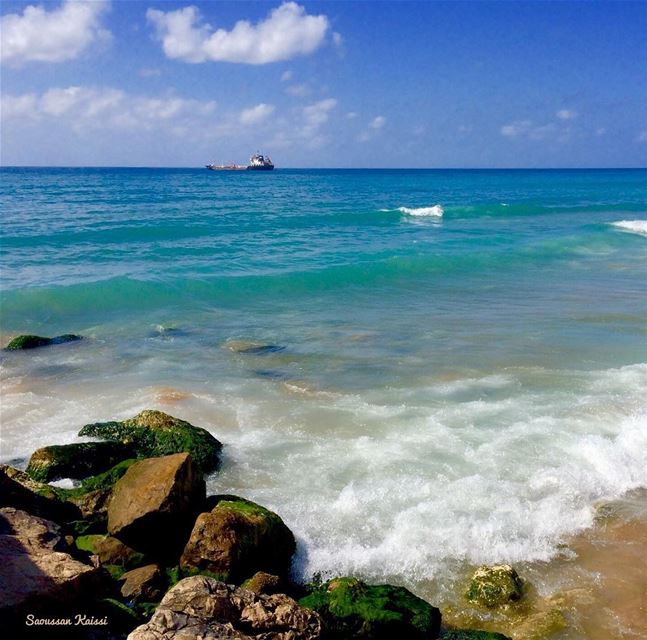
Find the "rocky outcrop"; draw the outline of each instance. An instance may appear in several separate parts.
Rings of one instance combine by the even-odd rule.
[[[523,582],[514,569],[509,565],[480,566],[472,576],[466,595],[467,600],[474,604],[490,609],[511,604],[521,599],[523,595]]]
[[[205,484],[200,472],[187,452],[153,458],[135,462],[114,486],[108,509],[108,532],[139,551],[158,557],[171,557],[180,550],[188,535],[193,519],[205,500]]]
[[[225,348],[236,353],[248,355],[263,355],[283,351],[286,347],[278,345],[244,340],[229,340],[224,345]]]
[[[71,334],[66,334],[54,337],[54,338],[43,337],[34,335],[25,334],[16,337],[4,348],[7,350],[24,350],[76,341],[81,340],[82,336]]]
[[[60,499],[55,489],[46,484],[35,481],[25,473],[7,465],[0,465],[0,507],[12,507],[26,511],[34,515],[59,522],[77,519],[81,514],[77,507]]]
[[[331,580],[299,601],[302,606],[318,611],[324,620],[329,637],[341,640],[359,639],[406,638],[410,640],[430,640],[438,637],[441,619],[439,610],[411,593],[406,588],[389,585],[378,585],[370,586],[357,579],[345,577]]]
[[[122,596],[128,600],[133,601],[158,602],[162,594],[163,579],[160,567],[156,564],[150,564],[124,573],[121,579],[123,583],[120,590]]]
[[[65,550],[65,544],[62,539],[59,526],[52,522],[13,508],[1,508],[0,513],[0,629],[4,623],[10,628],[28,612],[35,612],[57,602],[70,606],[84,598],[87,593],[91,592],[98,579],[98,569],[75,560]]]
[[[301,606],[286,595],[258,595],[248,590],[238,588],[206,577],[196,576],[182,580],[166,594],[149,622],[137,628],[128,636],[128,640],[179,640],[187,638],[202,638],[206,640],[316,640],[323,637],[322,622],[318,614]]]
[[[96,437],[115,442],[120,442],[131,446],[139,459],[183,452],[190,453],[196,465],[204,472],[213,471],[218,465],[222,444],[203,428],[196,427],[185,421],[155,410],[146,410],[126,421],[88,424],[81,429],[79,436]]]
[[[181,567],[192,567],[218,575],[224,580],[237,583],[259,571],[263,571],[281,576],[287,574],[295,547],[295,541],[291,532],[278,515],[259,505],[241,498],[231,497],[220,500],[211,511],[198,516],[180,561]]]
[[[130,446],[117,442],[87,442],[62,445],[54,445],[41,448],[35,451],[30,458],[26,471],[29,476],[38,481],[47,482],[63,478],[83,479],[106,471],[119,462],[132,457],[133,453]]]

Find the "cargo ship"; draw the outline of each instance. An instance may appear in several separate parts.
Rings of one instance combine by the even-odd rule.
[[[211,164],[205,165],[207,169],[217,171],[244,171],[248,170],[257,171],[265,171],[274,169],[274,164],[269,156],[265,156],[257,152],[256,154],[252,155],[248,165],[229,164],[221,165]]]

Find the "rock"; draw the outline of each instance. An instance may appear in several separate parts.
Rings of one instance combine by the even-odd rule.
[[[229,350],[238,353],[248,355],[261,355],[283,351],[286,347],[277,345],[243,340],[228,340],[224,346]]]
[[[137,628],[128,636],[128,640],[186,640],[199,638],[206,640],[317,640],[323,637],[322,623],[318,614],[300,606],[285,594],[261,595],[220,582],[212,578],[196,576],[182,580],[166,594],[149,622]]]
[[[331,580],[298,602],[303,606],[315,610],[322,616],[330,637],[346,640],[353,638],[371,639],[404,638],[408,640],[425,640],[437,638],[440,630],[441,615],[439,610],[402,587],[387,585],[370,586],[354,578],[345,577]]]
[[[467,629],[469,630],[446,630],[440,635],[441,640],[511,640],[509,637],[499,633],[477,630]]]
[[[32,335],[21,335],[13,339],[5,348],[7,350],[21,350],[30,349],[81,340],[83,337],[73,334],[65,334],[51,338]]]
[[[121,595],[128,600],[134,600],[151,602],[159,600],[162,594],[163,579],[160,567],[156,564],[151,564],[129,571],[122,576],[123,584],[121,588]]]
[[[107,519],[107,512],[109,500],[111,496],[111,489],[99,489],[78,495],[72,495],[67,500],[77,506],[84,518],[95,518],[98,516],[106,516],[102,519]]]
[[[129,569],[133,569],[142,565],[144,561],[144,555],[131,548],[116,538],[110,536],[98,534],[81,536],[75,539],[75,544],[78,549],[92,554],[98,556],[100,564],[105,565],[107,564],[120,566]]]
[[[139,458],[144,458],[184,452],[190,453],[195,463],[204,472],[213,471],[218,465],[222,444],[203,428],[196,427],[185,421],[155,410],[146,410],[126,421],[88,424],[81,429],[78,436],[90,436],[131,445]]]
[[[108,509],[108,532],[138,550],[159,557],[170,557],[179,550],[186,539],[194,518],[205,500],[205,484],[201,474],[187,452],[147,459],[135,462],[115,485]]]
[[[180,560],[181,567],[193,567],[220,576],[224,581],[239,582],[259,571],[264,571],[282,576],[288,573],[296,542],[291,532],[278,515],[252,502],[239,498],[229,496],[228,499],[218,501],[215,507],[209,512],[200,514],[196,520],[191,535]]]
[[[81,479],[106,471],[119,462],[132,457],[132,451],[130,447],[118,442],[87,442],[64,445],[54,445],[41,448],[35,451],[32,455],[26,470],[27,474],[37,481],[46,482],[63,478]]]
[[[60,499],[55,489],[46,484],[37,482],[32,479],[25,473],[7,465],[0,465],[0,507],[11,507],[24,510],[34,515],[59,522],[73,520],[80,517],[80,512],[78,508]]]
[[[514,569],[509,565],[495,565],[491,566],[480,566],[473,575],[466,596],[468,601],[486,608],[493,608],[508,605],[521,599],[523,592],[523,582]]]
[[[265,572],[259,571],[241,585],[241,588],[248,589],[258,594],[273,594],[278,593],[282,590],[283,582],[280,577]]]
[[[19,621],[23,626],[26,613],[35,613],[54,603],[60,603],[73,607],[75,602],[91,591],[98,578],[98,570],[76,560],[61,550],[64,546],[58,525],[54,523],[13,508],[1,508],[0,513],[0,627],[12,628]]]

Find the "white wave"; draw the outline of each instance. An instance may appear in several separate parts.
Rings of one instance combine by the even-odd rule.
[[[435,205],[430,207],[410,208],[402,206],[398,208],[398,211],[402,212],[402,213],[414,216],[426,217],[430,216],[435,217],[443,217],[444,211],[441,205]]]
[[[647,236],[647,220],[621,220],[623,221],[612,222],[611,225],[625,231],[638,234],[640,235]]]

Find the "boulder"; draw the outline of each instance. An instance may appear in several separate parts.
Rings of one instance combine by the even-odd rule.
[[[509,565],[480,566],[472,576],[466,595],[467,600],[474,604],[490,609],[511,604],[521,599],[523,595],[523,582],[514,569]]]
[[[196,427],[185,421],[155,410],[146,410],[126,421],[88,424],[81,429],[79,436],[95,437],[132,446],[137,457],[144,458],[184,452],[190,453],[196,465],[205,473],[217,469],[222,444],[203,428]]]
[[[283,580],[278,576],[270,574],[265,572],[259,571],[241,585],[241,588],[248,589],[258,594],[271,594],[278,593],[282,590],[283,584]]]
[[[142,565],[144,561],[144,555],[131,548],[116,538],[110,536],[98,534],[89,535],[76,537],[75,544],[78,549],[96,555],[101,565],[114,565],[130,569],[132,569]]]
[[[18,336],[12,340],[10,342],[5,348],[7,350],[21,350],[30,349],[81,340],[83,337],[73,334],[66,334],[50,338],[27,334]]]
[[[92,590],[98,579],[98,569],[80,562],[63,551],[65,545],[60,534],[60,528],[54,523],[13,508],[1,508],[0,513],[0,627],[12,628],[16,623],[24,624],[24,616],[28,613],[34,613],[57,603],[72,607]]]
[[[295,541],[292,533],[278,515],[259,505],[245,499],[228,496],[227,499],[220,500],[210,512],[202,513],[198,516],[180,561],[182,568],[191,567],[220,576],[222,580],[238,583],[259,571],[264,571],[282,576],[287,574],[295,547]]]
[[[248,355],[263,355],[283,351],[286,347],[278,345],[244,340],[228,340],[224,346],[227,349],[236,353]]]
[[[495,632],[468,629],[466,630],[446,630],[440,635],[441,640],[512,640],[508,636]]]
[[[195,516],[205,501],[205,484],[200,472],[187,452],[147,459],[134,463],[114,486],[108,509],[108,532],[139,551],[159,557],[169,558],[179,551],[186,540]]]
[[[26,471],[29,476],[38,481],[47,482],[63,478],[81,479],[106,471],[119,462],[132,457],[132,451],[130,447],[118,442],[86,442],[63,445],[54,445],[41,448],[35,451],[30,458]]]
[[[323,637],[322,622],[318,614],[300,606],[285,594],[259,595],[200,575],[182,580],[166,594],[149,622],[137,628],[128,636],[128,640],[181,640],[195,638],[207,640],[317,640]]]
[[[35,481],[25,473],[7,465],[0,465],[0,507],[12,507],[26,511],[40,517],[60,522],[76,519],[80,517],[80,511],[77,507],[60,499],[55,489],[46,484]]]
[[[378,585],[370,586],[355,578],[344,577],[331,580],[298,602],[302,605],[321,614],[330,637],[338,640],[406,638],[410,640],[429,640],[437,638],[440,630],[441,615],[439,610],[402,587],[388,585]]]
[[[124,573],[122,577],[121,595],[128,600],[132,600],[150,602],[155,602],[159,600],[162,594],[163,580],[162,573],[158,564],[150,564]]]

